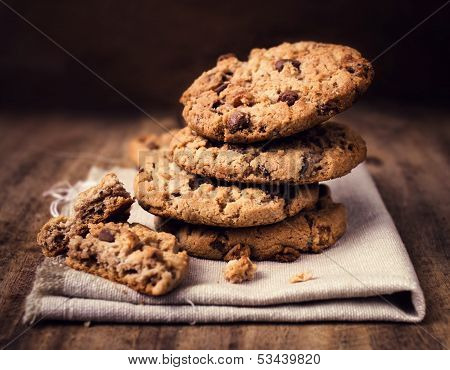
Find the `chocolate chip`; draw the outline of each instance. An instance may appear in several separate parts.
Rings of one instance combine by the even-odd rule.
[[[302,162],[302,166],[300,170],[300,177],[303,177],[306,173],[309,167],[309,163],[306,159],[306,156]]]
[[[336,114],[340,112],[340,109],[337,103],[333,101],[328,101],[327,103],[318,105],[316,109],[318,114],[322,116],[327,115],[332,115]]]
[[[281,72],[284,66],[285,60],[281,59],[282,60],[278,60],[275,64],[275,69],[279,72]]]
[[[218,100],[214,102],[211,107],[213,109],[217,109],[219,106],[223,105],[223,101],[219,100]]]
[[[222,79],[224,81],[228,81],[233,76],[233,72],[229,70],[227,70],[223,72]]]
[[[250,176],[253,173],[253,169],[251,167],[247,167],[243,172],[243,176],[246,177]]]
[[[290,61],[295,68],[300,69],[300,67],[301,63],[297,60],[290,60]]]
[[[215,88],[214,87],[214,92],[216,92],[218,94],[222,91],[226,89],[228,85],[228,83],[223,83],[221,84]]]
[[[355,69],[353,67],[349,66],[347,67],[346,68],[346,69],[348,72],[353,74],[355,71]]]
[[[227,54],[220,55],[217,60],[217,62],[219,62],[226,59],[233,58],[233,57],[236,58],[236,55],[233,53],[225,53]]]
[[[54,240],[55,244],[62,244],[66,236],[63,234],[57,234],[56,236],[55,234]]]
[[[179,192],[175,192],[173,193],[170,194],[174,197],[178,197],[181,196],[181,193]]]
[[[198,188],[199,186],[198,181],[197,183],[196,178],[193,178],[189,180],[189,186],[191,190],[194,190]]]
[[[270,172],[262,165],[258,165],[257,167],[257,171],[261,174],[266,177],[270,177]]]
[[[275,69],[279,72],[281,72],[283,70],[285,63],[290,62],[295,68],[300,69],[300,67],[301,63],[297,60],[293,59],[279,59],[275,64]]]
[[[321,159],[321,155],[317,153],[308,153],[304,155],[301,168],[299,174],[301,178],[311,176],[315,170],[318,170],[315,166],[319,163]]]
[[[215,239],[210,245],[211,247],[220,251],[224,251],[226,244],[224,242],[217,239]]]
[[[287,103],[288,106],[292,106],[299,98],[299,96],[296,92],[288,90],[280,94],[279,97],[278,101],[279,101]]]
[[[238,111],[234,111],[230,116],[228,119],[227,123],[227,127],[231,134],[235,133],[244,129],[248,128],[250,124],[250,119],[248,114]]]
[[[98,239],[102,241],[109,242],[114,242],[115,239],[114,236],[109,229],[105,228],[103,228],[100,232],[98,236]]]

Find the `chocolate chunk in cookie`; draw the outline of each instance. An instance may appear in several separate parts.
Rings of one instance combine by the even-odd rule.
[[[230,116],[227,122],[227,127],[229,131],[229,132],[233,133],[247,129],[250,125],[250,119],[248,115],[248,114],[238,111],[234,111]]]
[[[292,91],[285,91],[279,95],[278,101],[285,102],[288,106],[292,106],[299,98],[299,96],[296,92]]]
[[[109,229],[105,227],[106,228],[101,229],[101,230],[98,235],[98,239],[102,241],[108,242],[112,242],[115,240],[114,236]]]

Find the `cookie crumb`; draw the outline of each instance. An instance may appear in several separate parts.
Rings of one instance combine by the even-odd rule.
[[[295,283],[304,282],[312,279],[312,274],[308,272],[302,272],[295,275],[290,278],[289,282],[293,284]]]
[[[255,264],[251,262],[251,261],[246,255],[237,260],[232,260],[228,262],[224,270],[224,276],[227,281],[234,284],[237,283],[241,283],[245,281],[248,281],[253,279],[257,268]]]

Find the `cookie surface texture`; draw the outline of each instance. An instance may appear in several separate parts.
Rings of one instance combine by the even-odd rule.
[[[286,182],[298,184],[315,183],[343,176],[349,172],[366,158],[366,146],[364,140],[354,131],[342,124],[333,122],[327,122],[311,129],[293,136],[279,140],[270,141],[264,144],[240,145],[211,141],[199,135],[187,127],[177,133],[171,143],[171,150],[173,154],[173,159],[180,167],[189,172],[204,176],[217,178],[228,181],[236,181],[248,183]]]

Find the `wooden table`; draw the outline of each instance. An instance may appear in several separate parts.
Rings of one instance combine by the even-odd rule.
[[[338,120],[349,124],[360,131],[368,143],[369,155],[367,162],[383,198],[405,243],[420,280],[427,302],[427,316],[421,324],[371,323],[321,323],[287,324],[252,323],[197,325],[154,325],[92,324],[89,328],[77,322],[40,322],[30,328],[21,323],[24,300],[31,288],[34,272],[43,258],[35,244],[35,234],[48,217],[48,200],[41,196],[42,192],[57,181],[65,179],[73,182],[85,177],[91,165],[109,166],[123,162],[125,140],[140,132],[162,130],[149,120],[59,115],[0,115],[0,156],[2,164],[0,175],[1,234],[0,241],[0,345],[8,348],[35,349],[297,349],[361,349],[365,348],[392,349],[437,349],[449,347],[449,263],[449,165],[450,125],[448,113],[436,109],[374,104],[370,107],[361,103],[339,116]],[[168,126],[174,126],[176,121],[163,121]]]

